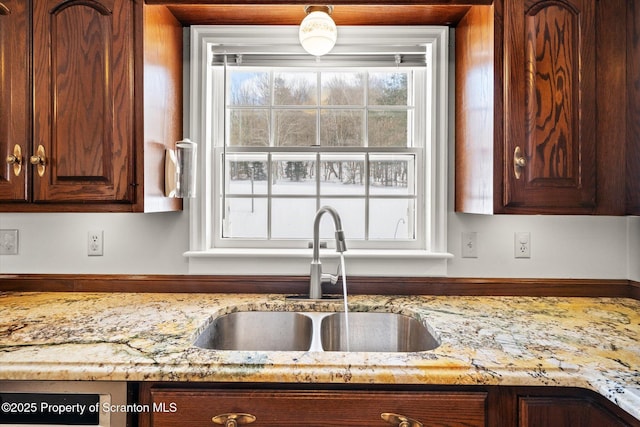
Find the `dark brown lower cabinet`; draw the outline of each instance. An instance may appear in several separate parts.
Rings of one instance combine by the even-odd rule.
[[[485,425],[485,393],[388,392],[330,391],[240,391],[218,390],[167,390],[151,390],[152,406],[168,408],[173,404],[177,412],[152,412],[152,426],[202,426],[212,422],[213,417],[224,418],[225,414],[249,414],[255,417],[252,426],[301,426],[330,427],[396,425],[382,419],[383,414],[396,414],[398,419],[402,417],[419,421],[426,426],[476,426],[481,427]]]
[[[568,397],[552,397],[527,396],[519,398],[519,427],[546,427],[550,426],[559,427],[622,427],[627,425],[613,414],[591,400]]]
[[[312,385],[264,384],[165,383],[139,383],[139,405],[149,409],[139,412],[131,424],[143,427],[181,427],[214,425],[242,425],[244,421],[251,421],[250,427],[273,426],[344,427],[422,426],[427,427],[449,426],[526,427],[640,427],[640,422],[598,394],[584,389],[555,387],[459,386]],[[410,424],[401,424],[404,419]],[[226,424],[225,419],[233,420]]]

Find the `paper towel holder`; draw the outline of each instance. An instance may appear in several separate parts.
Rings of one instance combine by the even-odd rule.
[[[175,149],[166,149],[165,156],[165,196],[177,198],[193,198],[196,194],[196,184],[197,144],[186,137],[185,139],[175,142]]]

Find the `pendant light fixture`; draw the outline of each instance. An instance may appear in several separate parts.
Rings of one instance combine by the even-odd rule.
[[[310,5],[305,7],[305,11],[307,15],[300,24],[299,33],[299,39],[302,46],[309,54],[319,57],[326,54],[332,50],[337,40],[337,28],[334,21],[330,16],[333,10],[333,6],[314,6]]]

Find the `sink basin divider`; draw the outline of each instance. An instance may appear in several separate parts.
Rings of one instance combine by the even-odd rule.
[[[302,314],[306,315],[311,318],[312,322],[312,339],[309,351],[317,351],[321,352],[324,351],[321,340],[321,330],[322,320],[326,317],[335,313],[331,312],[302,312]]]

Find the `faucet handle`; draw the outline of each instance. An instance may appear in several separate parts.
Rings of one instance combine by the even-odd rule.
[[[321,274],[321,283],[329,283],[333,285],[335,285],[338,281],[339,277],[343,274],[340,262],[338,265],[336,274],[324,273]]]
[[[321,282],[322,284],[329,283],[333,285],[337,283],[339,276],[338,274],[334,275],[329,273],[322,273],[321,278]]]

